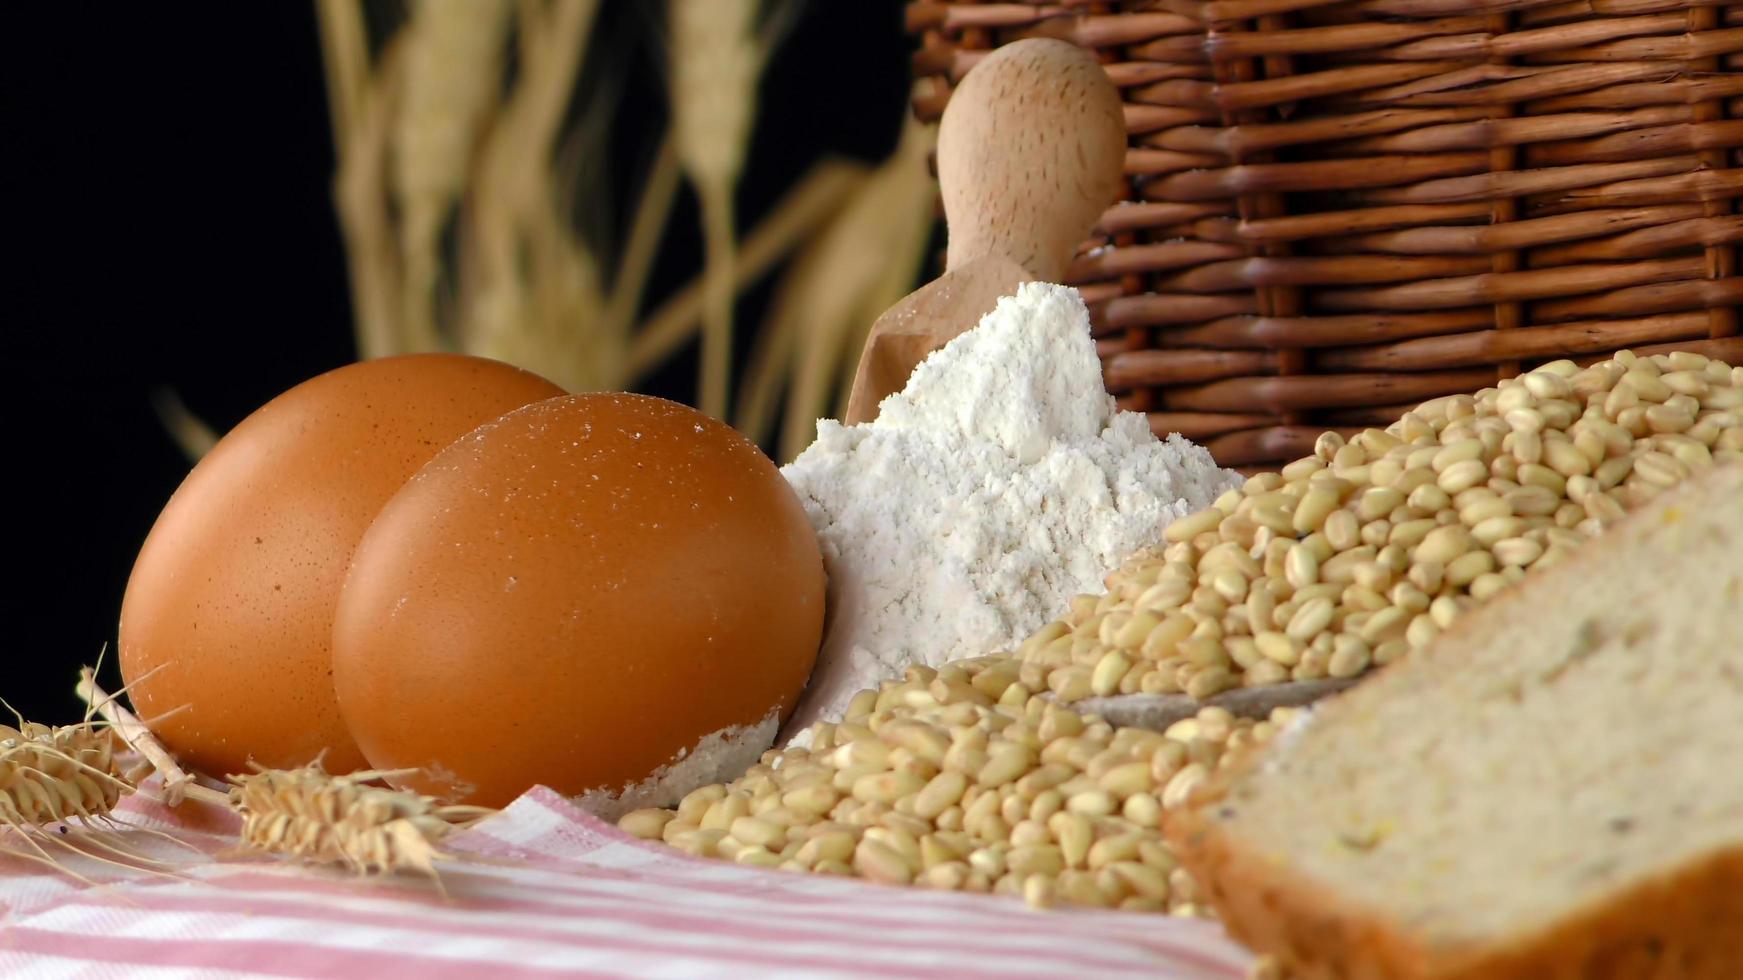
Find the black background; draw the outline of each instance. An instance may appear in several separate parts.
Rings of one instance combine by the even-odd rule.
[[[189,465],[149,406],[153,389],[174,388],[194,412],[222,431],[282,390],[354,357],[345,263],[329,195],[333,158],[313,4],[280,0],[265,3],[15,4],[2,13],[7,237],[13,242],[0,314],[4,375],[0,449],[8,543],[0,621],[1,695],[35,721],[63,722],[76,718],[75,669],[112,644],[122,591],[137,548]],[[902,35],[899,3],[811,0],[764,76],[762,110],[738,206],[746,227],[822,153],[876,160],[891,150],[906,104],[910,40]],[[613,176],[630,187],[664,114],[660,2],[607,0],[597,34],[614,38],[626,85],[613,140]],[[655,299],[697,271],[696,208],[685,192],[651,287]],[[694,352],[643,388],[689,401]],[[767,287],[747,294],[740,316],[751,324]],[[104,678],[116,681],[112,655]]]

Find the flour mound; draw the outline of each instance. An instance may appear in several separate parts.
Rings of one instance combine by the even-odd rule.
[[[836,720],[854,693],[901,674],[910,664],[928,665],[1007,649],[1064,612],[1072,595],[1102,591],[1102,577],[1138,549],[1154,544],[1169,521],[1204,508],[1241,480],[1217,466],[1205,450],[1173,434],[1159,442],[1142,414],[1118,411],[1105,389],[1085,306],[1074,288],[1031,282],[917,367],[904,390],[883,400],[877,421],[851,427],[826,419],[818,422],[817,440],[782,472],[798,493],[822,546],[829,582],[830,619],[813,679],[785,731],[798,734],[818,720]]]

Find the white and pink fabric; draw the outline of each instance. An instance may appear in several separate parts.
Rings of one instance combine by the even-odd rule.
[[[501,813],[450,839],[445,848],[470,860],[442,864],[442,889],[416,875],[369,880],[230,853],[236,824],[232,814],[191,803],[171,812],[140,793],[123,802],[127,845],[165,863],[166,872],[149,873],[77,858],[67,863],[89,883],[26,861],[0,857],[0,976],[38,978],[447,977],[826,978],[1124,977],[1241,980],[1252,959],[1211,922],[1092,910],[1032,911],[1010,898],[885,887],[855,880],[764,870],[692,858],[633,839],[578,810],[549,790],[534,789]]]

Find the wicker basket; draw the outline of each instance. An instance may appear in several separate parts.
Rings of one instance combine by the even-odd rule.
[[[988,47],[1026,36],[1057,36],[1093,49],[1123,93],[1129,136],[1126,192],[1070,271],[1092,306],[1108,386],[1126,408],[1150,412],[1154,427],[1205,442],[1224,465],[1251,467],[1306,455],[1319,431],[1386,423],[1420,399],[1478,388],[1552,358],[1599,359],[1618,349],[1689,349],[1743,364],[1736,309],[1743,292],[1734,250],[1743,228],[1733,206],[1743,180],[1743,5],[1701,0],[1158,0],[1146,2],[966,3],[925,0],[907,6],[909,29],[921,35],[916,74],[938,80],[915,101],[922,118],[939,116],[951,87]]]

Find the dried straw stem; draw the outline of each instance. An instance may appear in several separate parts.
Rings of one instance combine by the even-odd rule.
[[[732,286],[732,268],[737,262],[737,236],[732,225],[732,194],[722,189],[702,193],[702,238],[706,244],[706,264],[702,273],[702,379],[697,390],[697,403],[702,411],[719,419],[727,418],[727,399],[732,368],[732,308],[737,299],[737,291]]]
[[[866,167],[846,160],[827,160],[816,164],[747,235],[736,257],[732,287],[737,290],[767,273],[842,208],[852,193],[866,177]],[[701,321],[704,302],[700,286],[692,285],[679,291],[649,314],[629,347],[627,369],[631,379],[648,374],[692,335]]]
[[[212,428],[189,409],[174,389],[166,386],[154,389],[150,395],[151,404],[162,425],[188,459],[197,462],[217,443],[218,435]]]
[[[368,86],[369,68],[368,40],[361,3],[356,0],[316,0],[318,20],[330,109],[330,119],[336,155],[342,160],[346,154],[349,141],[361,116]]]
[[[182,769],[165,747],[134,714],[96,683],[94,669],[81,668],[76,692],[89,708],[104,719],[115,734],[147,761],[162,780],[161,800],[166,806],[177,807],[186,797],[208,804],[228,806],[228,795],[199,784],[193,776]]]
[[[345,237],[360,358],[368,359],[407,350],[399,326],[401,265],[392,226],[386,190],[391,124],[403,76],[399,45],[395,41],[385,50],[373,77],[363,84],[352,113],[353,119],[340,146],[334,192],[341,233]]]
[[[706,258],[703,287],[704,299],[702,362],[698,402],[703,411],[718,418],[726,418],[733,336],[733,320],[736,292],[733,282],[737,248],[734,222],[732,189],[715,185],[703,189],[701,194]]]
[[[777,331],[790,331],[795,339],[791,382],[780,440],[780,458],[791,459],[811,441],[816,420],[833,409],[832,393],[840,390],[839,382],[876,318],[911,290],[921,271],[924,249],[934,217],[934,187],[925,163],[934,140],[931,128],[910,122],[896,151],[860,188],[824,232],[800,254],[785,276],[770,319]]]
[[[674,203],[681,175],[674,142],[669,136],[662,139],[649,175],[641,191],[604,313],[603,330],[610,336],[627,338],[644,297],[646,284]]]

